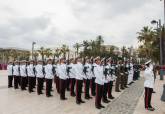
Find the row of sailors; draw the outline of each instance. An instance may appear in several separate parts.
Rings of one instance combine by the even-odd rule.
[[[46,84],[46,96],[48,97],[52,96],[51,94],[53,78],[56,85],[57,92],[60,94],[60,99],[62,100],[66,100],[65,93],[66,88],[70,88],[70,92],[71,96],[76,96],[76,103],[79,104],[84,103],[84,102],[81,97],[83,82],[84,80],[84,87],[85,99],[89,99],[92,98],[89,93],[89,89],[91,86],[91,95],[96,97],[95,98],[95,106],[99,109],[105,107],[101,105],[101,99],[106,103],[111,102],[107,99],[114,99],[112,95],[112,89],[113,83],[116,79],[116,69],[120,67],[118,66],[124,66],[121,64],[117,65],[112,63],[110,59],[106,60],[106,64],[103,64],[105,60],[104,59],[101,61],[100,57],[96,57],[93,64],[92,65],[90,59],[86,59],[84,64],[82,63],[82,59],[80,58],[76,58],[76,60],[72,59],[69,60],[71,64],[66,64],[66,62],[65,58],[61,58],[56,65],[54,63],[52,66],[52,59],[48,59],[47,61],[47,65],[44,66],[42,60],[39,60],[37,65],[34,65],[34,61],[32,60],[29,65],[26,65],[27,61],[20,61],[22,62],[15,61],[14,64],[11,61],[7,68],[8,70],[9,83],[8,86],[12,88],[12,81],[14,76],[14,89],[18,89],[19,84],[21,86],[21,90],[26,90],[27,85],[28,87],[29,92],[33,92],[34,87],[35,89],[36,81],[36,77],[37,79],[37,91],[38,95],[42,94],[44,80],[45,78]],[[126,64],[127,68],[131,66],[130,65]],[[74,90],[76,84],[76,93]],[[108,93],[108,98],[107,95]]]

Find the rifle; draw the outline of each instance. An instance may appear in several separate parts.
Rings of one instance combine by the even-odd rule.
[[[106,64],[106,59],[104,59],[103,68],[104,66],[103,71],[104,76],[105,74],[105,79],[107,79],[108,71],[107,67],[106,69],[107,62]]]
[[[66,71],[69,78],[69,76],[70,70],[73,68],[69,66],[70,62],[68,58],[67,62],[67,66]]]

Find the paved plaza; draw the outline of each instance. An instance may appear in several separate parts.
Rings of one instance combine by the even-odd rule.
[[[56,90],[51,93],[53,93],[53,97],[49,98],[46,97],[45,94],[38,96],[36,92],[29,94],[27,91],[15,90],[13,88],[9,89],[7,87],[7,76],[6,71],[0,71],[0,114],[147,114],[145,113],[154,114],[165,114],[165,102],[161,102],[160,99],[163,89],[163,85],[164,81],[161,81],[157,80],[155,84],[155,89],[156,93],[153,96],[153,101],[152,103],[156,110],[155,112],[149,112],[145,110],[144,111],[143,94],[143,78],[137,81],[131,86],[123,91],[119,93],[115,93],[113,89],[113,93],[116,98],[116,99],[112,101],[108,104],[102,104],[107,107],[106,108],[101,110],[96,109],[94,103],[94,96],[92,100],[84,100],[87,102],[78,106],[75,102],[75,98],[70,96],[68,91],[66,95],[68,99],[69,100],[63,101],[61,101],[58,94],[57,95]]]

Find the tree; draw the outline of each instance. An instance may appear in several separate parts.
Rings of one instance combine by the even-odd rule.
[[[46,48],[48,49],[45,49],[45,56],[48,58],[53,55],[52,50],[50,48]]]
[[[69,49],[67,45],[63,44],[61,48],[61,53],[62,53],[64,58],[66,58],[66,53],[69,52]]]
[[[45,48],[43,47],[41,47],[38,51],[37,49],[38,53],[41,55],[43,62],[44,60],[45,52]]]
[[[76,54],[78,57],[79,51],[79,50],[82,45],[78,43],[77,43],[73,46],[76,50]]]

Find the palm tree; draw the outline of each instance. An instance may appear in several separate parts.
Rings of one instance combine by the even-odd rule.
[[[38,52],[36,51],[34,51],[33,55],[36,62],[38,56],[39,56]]]
[[[62,53],[64,58],[66,58],[66,53],[69,52],[69,49],[67,45],[63,44],[61,48],[61,53]]]
[[[47,58],[48,58],[53,55],[52,50],[50,48],[46,48],[48,49],[45,49],[45,54]]]
[[[41,56],[43,61],[44,61],[45,51],[44,47],[41,47],[38,51],[37,49],[38,52]]]
[[[76,45],[75,43],[73,47],[76,49],[76,54],[78,57],[79,51],[79,50],[82,45],[78,43],[76,43]]]
[[[56,50],[55,48],[53,55],[53,59],[55,59],[55,57],[59,58],[61,54],[61,51],[58,47]]]

